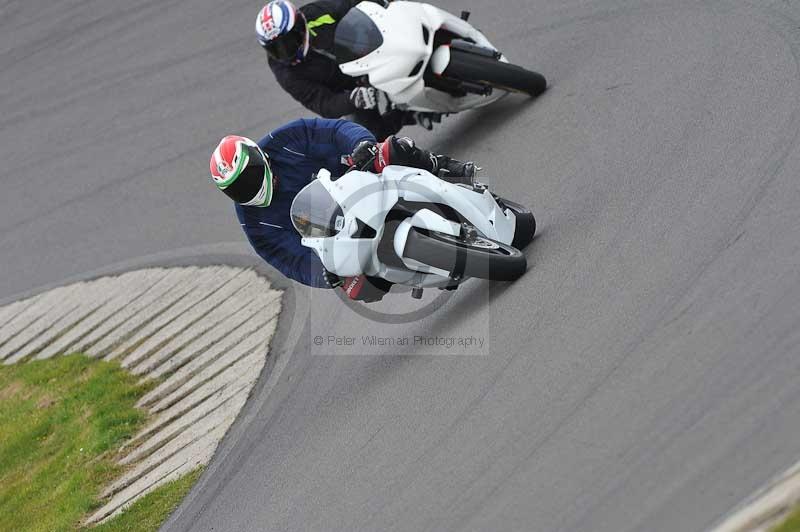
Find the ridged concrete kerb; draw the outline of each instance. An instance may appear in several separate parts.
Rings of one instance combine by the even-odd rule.
[[[164,380],[141,400],[139,406],[148,409],[153,419],[127,445],[119,463],[128,466],[127,472],[104,490],[105,504],[89,518],[88,523],[101,522],[121,512],[142,495],[207,463],[224,435],[243,406],[266,361],[268,346],[274,333],[281,304],[281,293],[251,270],[220,266],[213,267],[151,268],[62,287],[0,308],[0,360],[7,364],[77,352],[108,360],[119,359],[122,366],[145,379],[160,378]]]

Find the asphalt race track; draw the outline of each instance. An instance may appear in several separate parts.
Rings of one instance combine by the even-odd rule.
[[[447,119],[434,133],[407,129],[423,145],[477,161],[497,192],[534,208],[541,232],[527,253],[531,269],[514,285],[473,281],[416,322],[385,324],[344,308],[334,294],[291,287],[272,361],[245,410],[197,486],[167,523],[166,530],[372,530],[703,531],[800,455],[800,4],[782,1],[572,0],[440,0],[437,4],[457,13],[462,9],[514,61],[546,74],[552,88],[536,101],[513,96],[489,108]],[[251,29],[260,2],[75,0],[56,2],[8,0],[0,3],[0,153],[0,304],[55,284],[137,264],[219,261],[254,264],[228,201],[208,183],[208,157],[219,137],[234,131],[256,137],[304,113],[272,80]],[[445,346],[361,346],[358,352],[311,343],[316,336],[482,337],[484,346],[465,353]],[[410,312],[420,304],[403,293],[374,307],[378,312]]]

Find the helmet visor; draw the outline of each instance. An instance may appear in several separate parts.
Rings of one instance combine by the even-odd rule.
[[[260,206],[268,206],[272,197],[272,178],[269,165],[265,157],[257,147],[247,145],[248,160],[246,166],[235,180],[222,191],[235,202],[245,205]]]
[[[265,47],[269,57],[281,62],[286,63],[294,61],[298,59],[298,53],[305,47],[306,35],[307,31],[305,18],[302,16],[298,16],[295,21],[294,26],[286,33],[268,42]]]

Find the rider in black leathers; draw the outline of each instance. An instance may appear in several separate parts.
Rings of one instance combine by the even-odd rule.
[[[266,49],[269,66],[281,87],[305,107],[325,118],[335,118],[344,117],[362,125],[374,133],[378,141],[396,133],[405,125],[420,124],[430,128],[430,116],[393,109],[385,94],[370,87],[358,86],[356,79],[342,73],[334,56],[334,35],[337,24],[360,0],[317,0],[298,8],[286,0],[274,0],[266,5],[259,13],[256,21],[256,32],[259,43]],[[371,0],[377,3],[386,5],[382,0]]]

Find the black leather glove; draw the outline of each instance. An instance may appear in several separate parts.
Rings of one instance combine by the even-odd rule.
[[[350,166],[355,168],[358,170],[366,170],[371,168],[378,153],[379,145],[373,141],[365,140],[357,144],[347,161]]]
[[[352,300],[368,303],[380,301],[391,289],[392,283],[384,279],[375,277],[368,277],[362,274],[358,276],[345,278],[342,288],[347,296]]]
[[[393,104],[386,93],[372,87],[357,87],[350,92],[350,100],[357,109],[376,110],[382,116],[386,114],[393,109]]]

